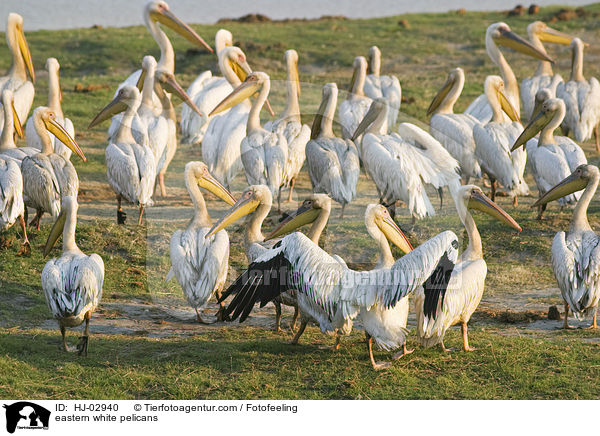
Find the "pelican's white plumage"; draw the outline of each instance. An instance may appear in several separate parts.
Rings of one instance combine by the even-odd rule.
[[[12,64],[8,72],[8,75],[0,78],[0,91],[9,90],[13,92],[14,96],[14,106],[19,119],[22,123],[26,119],[33,102],[35,92],[34,88],[35,74],[30,52],[24,35],[23,26],[23,19],[19,14],[13,13],[9,13],[7,21],[6,34],[6,40],[12,56]],[[4,124],[2,119],[4,114],[0,110],[0,126]]]
[[[430,133],[459,163],[462,177],[467,180],[472,177],[481,178],[481,168],[475,156],[475,142],[473,136],[474,126],[480,122],[471,115],[465,113],[453,114],[453,108],[454,104],[461,94],[464,84],[464,71],[460,68],[455,68],[449,74],[446,82],[428,109],[428,115],[432,114],[430,121]]]
[[[1,92],[2,104],[2,108],[4,127],[2,131],[2,139],[0,142],[0,157],[6,160],[11,160],[17,162],[20,168],[22,160],[27,156],[32,156],[40,152],[39,150],[31,147],[17,147],[14,140],[14,134],[15,130],[22,132],[22,127],[17,117],[15,118],[13,109],[14,105],[14,96],[12,91],[6,89]]]
[[[572,52],[573,50],[571,75],[568,82],[559,84],[556,91],[556,96],[564,101],[566,106],[566,115],[563,122],[563,126],[572,131],[576,141],[580,142],[585,141],[591,138],[593,131],[596,136],[596,148],[600,151],[600,146],[597,131],[597,127],[600,120],[600,84],[594,76],[587,81],[583,75],[583,57],[584,43],[578,38],[574,38],[571,44]]]
[[[384,98],[387,102],[389,107],[388,112],[388,126],[391,130],[395,125],[397,121],[401,102],[402,93],[400,83],[398,79],[395,75],[380,75],[381,61],[381,52],[377,46],[372,46],[369,51],[368,68],[368,74],[365,79],[364,90],[365,95],[371,99]]]
[[[563,137],[555,138],[553,132],[561,123],[565,115],[565,104],[561,99],[549,98],[544,101],[513,147],[519,147],[527,141],[527,161],[537,185],[540,197],[569,175],[580,165],[588,163],[582,149],[569,138]],[[580,197],[580,193],[574,193],[558,199],[559,203],[563,206],[576,203]],[[538,219],[541,219],[545,205],[540,207]],[[550,90],[543,90],[538,92],[550,95]],[[532,137],[541,132],[538,140]],[[561,144],[556,140],[560,138]]]
[[[398,133],[387,134],[387,105],[384,99],[377,99],[373,103],[369,111],[355,133],[355,137],[365,132],[362,141],[362,160],[365,170],[376,184],[381,200],[386,204],[392,204],[401,199],[407,204],[410,214],[415,218],[422,218],[435,215],[435,211],[426,192],[426,184],[431,184],[437,189],[459,183],[458,162],[442,147],[440,143],[423,130],[410,123],[401,123],[398,127]]]
[[[594,311],[592,328],[597,328],[596,315],[598,303],[600,299],[600,238],[590,227],[587,217],[587,210],[600,182],[600,173],[597,167],[592,165],[581,165],[569,176],[560,182],[539,199],[536,205],[541,205],[585,188],[574,210],[568,232],[560,231],[555,235],[552,246],[552,266],[563,298],[565,302],[564,328],[568,328],[568,313],[569,307],[578,319],[582,319],[588,311]]]
[[[202,142],[202,159],[208,166],[212,175],[227,187],[239,172],[243,170],[243,164],[241,158],[241,143],[246,135],[246,126],[251,106],[249,101],[245,100],[224,112],[212,115],[213,107],[209,113],[211,117]],[[227,79],[232,90],[238,87],[248,74],[252,72],[246,60],[245,54],[237,47],[226,47],[221,52],[219,59],[219,66],[223,75]]]
[[[553,73],[552,67],[551,63],[545,60],[540,60],[537,70],[533,76],[523,79],[520,86],[524,115],[527,120],[531,119],[534,110],[535,102],[535,97],[538,91],[546,88],[551,94],[551,98],[555,97],[558,84],[563,82],[562,76]],[[547,53],[541,41],[569,45],[573,37],[548,27],[544,22],[536,21],[527,26],[527,30],[531,43],[541,51]]]
[[[150,0],[146,5],[143,14],[144,22],[149,32],[156,42],[160,49],[161,54],[157,66],[157,70],[164,70],[171,74],[175,73],[175,56],[173,48],[167,36],[160,27],[159,23],[171,28],[192,43],[200,47],[205,48],[212,52],[210,46],[191,28],[171,12],[167,3],[163,1]],[[138,84],[142,70],[140,69],[131,74],[126,80],[121,83],[115,92],[114,97],[116,97],[120,89],[126,85],[135,86]],[[161,105],[157,95],[153,95],[153,101],[156,111],[160,111]]]
[[[509,47],[529,56],[542,60],[552,61],[545,52],[541,50],[514,33],[506,23],[501,22],[490,25],[487,29],[485,39],[485,44],[487,53],[492,62],[498,66],[506,89],[505,93],[508,100],[514,108],[519,117],[520,111],[519,86],[513,71],[504,56],[499,49],[498,45]],[[485,93],[478,97],[470,104],[465,113],[472,115],[484,124],[488,122],[492,119],[493,112],[487,97]],[[507,121],[504,115],[501,115],[501,121]]]
[[[485,83],[485,92],[493,111],[492,121],[484,125],[475,125],[473,134],[476,145],[475,155],[479,162],[482,170],[489,177],[492,184],[492,200],[495,200],[496,181],[502,184],[505,188],[516,200],[516,195],[528,195],[529,189],[523,177],[526,164],[527,155],[524,149],[518,149],[511,153],[510,149],[523,130],[522,125],[518,121],[505,122],[502,113],[503,109],[512,112],[512,118],[516,118],[515,110],[502,92],[504,84],[500,76],[487,76]]]
[[[202,117],[186,106],[182,106],[181,117],[181,142],[187,144],[197,144],[201,143],[203,139],[210,120],[209,114],[214,107],[233,90],[233,89],[225,77],[213,76],[211,71],[208,70],[201,73],[187,89],[187,93],[195,104],[201,110]],[[233,45],[233,38],[231,32],[224,29],[219,29],[215,36],[215,51],[218,56],[222,56],[221,52],[225,48]]]
[[[156,164],[153,151],[149,144],[147,131],[142,132],[142,141],[138,141],[133,134],[132,129],[133,119],[138,116],[137,111],[141,102],[141,97],[137,87],[128,85],[119,90],[116,98],[99,113],[89,126],[94,125],[121,111],[121,106],[125,104],[126,108],[114,140],[109,143],[105,151],[105,156],[108,182],[117,195],[118,207],[117,215],[119,223],[124,224],[125,216],[121,208],[121,202],[122,198],[140,207],[138,223],[141,223],[144,208],[153,204],[152,198],[156,175]]]
[[[364,87],[367,69],[367,61],[363,56],[357,56],[352,64],[354,69],[349,92],[346,99],[339,106],[338,114],[342,132],[342,138],[347,139],[352,138],[356,129],[368,110],[372,100],[365,96]]]
[[[288,202],[291,201],[293,188],[295,180],[301,169],[305,161],[306,155],[306,145],[310,138],[311,133],[309,126],[301,123],[300,110],[298,98],[300,91],[300,84],[298,72],[298,53],[294,50],[287,50],[284,55],[287,68],[287,79],[286,83],[287,91],[287,103],[285,108],[279,119],[265,124],[265,129],[285,137],[287,144],[287,159],[285,165],[282,185],[290,187]]]
[[[89,330],[89,323],[92,313],[96,310],[101,299],[104,276],[104,265],[101,257],[96,254],[86,255],[76,246],[75,235],[78,205],[75,197],[67,196],[62,199],[62,209],[61,214],[50,234],[49,241],[45,249],[45,255],[62,233],[63,239],[63,251],[60,257],[52,259],[46,263],[41,276],[42,287],[49,308],[53,316],[58,322],[61,329],[64,349],[70,350],[65,341],[65,327],[74,327],[79,325],[85,320],[86,324],[83,336],[78,347],[80,354],[87,354]]]
[[[247,270],[250,275],[242,274],[223,295],[236,294],[226,311],[235,318],[240,317],[240,322],[244,321],[252,309],[254,303],[260,301],[262,305],[290,287],[297,289],[298,303],[301,313],[306,314],[318,321],[321,331],[325,333],[337,331],[357,316],[362,308],[369,311],[375,304],[387,309],[395,306],[400,300],[423,284],[438,267],[441,258],[446,257],[452,265],[456,260],[458,244],[455,233],[447,231],[436,236],[398,260],[390,267],[367,271],[353,271],[320,248],[308,238],[299,232],[293,233],[280,240],[276,245],[254,261]],[[247,282],[247,277],[257,277],[253,284]],[[366,333],[378,333],[377,329]],[[267,276],[270,284],[264,281]],[[366,325],[372,325],[370,319]],[[386,345],[385,339],[381,344]]]
[[[21,170],[23,177],[23,196],[26,205],[37,210],[35,224],[39,230],[40,219],[45,212],[56,218],[61,211],[61,199],[66,196],[72,196],[77,198],[79,187],[79,181],[77,173],[72,163],[53,151],[53,144],[49,135],[49,130],[72,150],[76,151],[85,162],[85,157],[74,140],[57,120],[54,112],[46,107],[39,107],[34,110],[33,119],[35,129],[42,142],[42,148],[40,152],[34,155],[25,157],[21,164]]]
[[[311,139],[306,146],[306,158],[311,181],[314,192],[326,193],[336,201],[342,205],[342,216],[346,204],[352,201],[356,195],[356,187],[360,171],[360,162],[357,148],[351,140],[338,138],[334,136],[332,125],[337,100],[338,90],[335,83],[328,83],[323,88],[323,95],[321,105],[314,120],[311,133]]]
[[[64,116],[61,105],[62,95],[59,79],[59,72],[60,66],[56,58],[48,58],[46,62],[46,68],[48,72],[48,107],[56,114],[56,121],[62,125],[72,138],[75,138],[75,133],[74,126],[71,120]],[[26,136],[27,146],[38,150],[42,150],[42,142],[34,126],[34,121],[32,116],[27,120],[25,132]],[[66,159],[70,159],[72,151],[53,135],[49,134],[54,146],[54,152]]]
[[[468,234],[468,246],[452,267],[450,276],[446,278],[447,282],[429,281],[416,292],[415,305],[417,320],[417,335],[422,345],[428,347],[439,344],[444,348],[443,340],[446,330],[451,326],[460,322],[463,334],[463,346],[465,351],[471,351],[468,341],[467,330],[467,324],[471,316],[479,304],[483,295],[485,280],[487,273],[487,267],[483,257],[481,238],[469,209],[480,209],[503,221],[512,227],[521,230],[517,223],[494,203],[489,200],[477,186],[467,185],[457,189],[453,194],[459,216]],[[443,260],[441,264],[450,262]]]
[[[211,226],[211,221],[199,186],[205,187],[228,200],[228,204],[234,204],[234,198],[216,182],[208,172],[207,166],[201,162],[188,162],[184,171],[184,179],[194,207],[194,215],[185,230],[178,230],[172,235],[170,243],[170,254],[172,266],[169,275],[174,274],[184,293],[189,303],[196,311],[198,320],[202,322],[198,309],[204,306],[211,296],[215,294],[219,297],[227,278],[229,251],[229,238],[226,230],[221,230],[208,238],[204,238]]]

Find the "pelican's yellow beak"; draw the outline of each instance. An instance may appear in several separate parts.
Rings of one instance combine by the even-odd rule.
[[[292,80],[296,82],[297,86],[297,94],[299,97],[301,93],[301,89],[299,75],[298,67],[298,63],[297,59],[294,63],[294,66],[291,71]]]
[[[399,248],[405,254],[413,250],[413,248],[409,241],[405,235],[391,217],[392,216],[387,215],[384,219],[379,217],[374,221],[377,226],[383,233],[387,239]]]
[[[574,173],[569,176],[560,182],[547,192],[532,205],[532,207],[536,207],[558,199],[583,189],[587,186],[588,182]]]
[[[511,48],[519,52],[537,59],[554,63],[553,59],[548,56],[545,52],[537,48],[529,42],[513,32],[509,30],[501,29],[500,31],[500,35],[494,38],[495,42],[503,46]]]
[[[119,93],[108,105],[103,108],[89,124],[88,129],[89,129],[112,117],[113,116],[126,110],[128,106],[121,99]]]
[[[247,191],[229,210],[221,219],[219,219],[205,236],[206,239],[239,219],[253,212],[260,205],[260,201],[254,198],[251,191]]]
[[[232,195],[224,186],[207,171],[201,177],[197,179],[198,186],[202,187],[215,195],[224,201],[232,207],[236,202],[235,198]]]
[[[142,68],[140,75],[137,82],[136,81],[136,86],[139,91],[142,92],[143,88],[143,86],[147,73],[146,69],[144,68]]]
[[[540,41],[544,42],[560,44],[565,45],[569,45],[574,37],[565,33],[556,30],[546,26],[544,30],[538,35]]]
[[[62,209],[50,232],[46,243],[44,247],[43,253],[43,257],[46,257],[50,252],[60,237],[63,233],[64,228],[66,221],[66,210]]]
[[[525,146],[528,140],[532,138],[546,126],[554,116],[554,113],[550,111],[544,111],[546,112],[540,110],[532,119],[517,139],[511,149],[511,152],[515,150],[521,146]]]
[[[440,90],[434,98],[430,104],[427,110],[426,116],[431,116],[444,100],[454,85],[455,81],[450,75]]]
[[[271,232],[264,240],[267,241],[284,235],[290,233],[299,228],[315,221],[322,211],[313,207],[308,201],[304,201],[302,205],[294,212],[289,215],[280,223],[278,227]]]
[[[186,92],[180,85],[173,74],[166,72],[162,71],[157,73],[160,82],[162,87],[168,92],[172,93],[176,95],[187,105],[195,112],[199,115],[202,116],[201,112]]]
[[[79,156],[85,162],[87,160],[81,148],[77,143],[64,128],[64,127],[57,122],[53,113],[51,116],[43,118],[46,129],[62,142],[65,145]]]
[[[512,227],[520,232],[522,229],[515,220],[481,191],[475,189],[472,193],[467,205],[468,209],[481,211]]]
[[[376,100],[374,100],[371,104],[367,112],[362,120],[357,127],[357,128],[352,137],[352,141],[356,141],[357,138],[366,131],[366,130],[377,118],[381,112],[382,108],[381,103]]]
[[[261,85],[258,81],[257,76],[251,75],[234,90],[217,105],[208,116],[212,116],[228,109],[236,105],[255,94],[260,89]]]
[[[13,119],[13,125],[16,132],[19,137],[19,138],[23,138],[24,136],[23,128],[14,105],[14,98],[11,102],[11,106]]]
[[[512,121],[516,122],[520,122],[520,118],[517,111],[500,88],[497,91],[497,95],[500,105],[502,109],[508,116]]]
[[[150,13],[150,18],[170,28],[195,45],[206,48],[208,50],[212,53],[213,49],[189,26],[182,21],[174,14],[170,10],[163,8],[159,12],[155,11]]]
[[[18,26],[17,33],[17,41],[19,48],[27,69],[31,78],[33,83],[35,83],[35,73],[34,69],[31,55],[24,33],[22,26]]]

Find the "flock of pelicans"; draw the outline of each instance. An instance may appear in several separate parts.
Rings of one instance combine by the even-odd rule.
[[[501,75],[486,77],[483,94],[462,114],[452,113],[465,81],[463,69],[454,68],[427,110],[431,134],[410,123],[397,123],[402,91],[397,77],[380,75],[381,53],[372,46],[368,59],[356,57],[350,95],[341,103],[338,113],[343,139],[335,136],[333,128],[338,92],[335,82],[323,86],[322,101],[311,127],[300,122],[298,55],[293,49],[285,52],[287,71],[287,107],[278,119],[261,127],[260,113],[263,106],[272,113],[268,100],[271,79],[263,72],[253,72],[240,48],[233,46],[231,32],[218,30],[214,43],[222,78],[205,71],[184,91],[174,77],[174,50],[160,26],[167,26],[196,45],[213,51],[201,37],[172,13],[164,1],[151,1],[144,9],[145,24],[161,49],[160,60],[145,55],[141,68],[123,82],[110,103],[91,121],[90,128],[112,117],[105,154],[108,180],[118,199],[117,221],[125,224],[122,199],[139,206],[139,224],[145,208],[151,205],[155,187],[165,196],[165,174],[177,148],[177,119],[171,96],[176,95],[185,102],[181,115],[182,142],[202,144],[202,162],[188,162],[183,176],[196,212],[186,228],[173,233],[170,246],[171,267],[167,279],[176,278],[201,323],[200,309],[215,294],[220,304],[218,320],[246,319],[255,304],[275,303],[279,330],[282,304],[292,306],[301,322],[292,342],[297,343],[309,321],[317,322],[323,332],[336,335],[336,348],[358,318],[366,333],[371,363],[376,370],[390,365],[373,360],[372,342],[386,350],[401,349],[393,358],[407,354],[408,294],[415,292],[418,338],[423,346],[442,345],[446,329],[460,322],[465,350],[470,350],[466,325],[482,298],[487,270],[480,236],[470,211],[479,209],[520,232],[521,228],[494,200],[499,188],[515,199],[530,192],[523,176],[527,161],[538,187],[538,219],[549,201],[575,206],[569,231],[556,234],[552,248],[554,271],[565,302],[564,327],[569,309],[579,318],[594,310],[600,298],[600,240],[588,224],[586,212],[600,180],[598,168],[588,164],[580,146],[566,136],[554,136],[557,127],[582,142],[597,133],[600,116],[600,86],[597,80],[583,78],[583,41],[536,22],[528,26],[529,42],[514,33],[504,22],[488,26],[485,39],[488,56],[499,67]],[[6,229],[18,221],[23,229],[23,252],[31,251],[26,233],[27,207],[37,210],[31,225],[39,227],[44,212],[56,219],[43,252],[47,256],[62,234],[63,254],[47,262],[40,279],[50,310],[59,323],[65,350],[71,350],[65,339],[65,328],[86,324],[77,349],[87,355],[90,318],[101,298],[104,270],[102,258],[80,252],[75,240],[79,178],[70,160],[72,150],[85,161],[85,155],[74,139],[73,123],[62,113],[58,60],[48,58],[49,106],[35,108],[25,127],[27,147],[15,147],[14,134],[24,136],[21,121],[26,119],[33,101],[35,75],[20,15],[9,14],[6,36],[14,60],[8,76],[1,78],[0,228]],[[361,166],[377,187],[381,203],[367,206],[364,225],[380,249],[377,265],[370,271],[352,271],[341,258],[319,248],[319,238],[329,219],[333,199],[343,208],[354,199]],[[468,247],[459,255],[457,235],[448,230],[413,248],[394,220],[395,205],[406,206],[414,221],[436,214],[425,188],[430,185],[440,192],[447,186],[468,236]],[[282,187],[291,190],[306,161],[314,193],[265,237],[260,230],[276,196],[279,206]],[[246,215],[245,247],[250,266],[225,290],[230,244],[225,228]],[[571,76],[567,82],[554,72],[542,42],[570,45],[573,54]],[[500,48],[509,47],[540,62],[535,75],[522,81],[520,87]],[[201,189],[208,190],[232,207],[213,225]],[[231,181],[243,170],[249,185],[237,201],[228,190]],[[468,181],[486,174],[491,184],[491,199]],[[399,260],[393,259],[390,242],[405,252]],[[521,100],[528,123],[524,129],[520,121]],[[295,230],[310,224],[307,235]]]

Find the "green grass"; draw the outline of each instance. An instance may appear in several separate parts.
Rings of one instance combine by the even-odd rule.
[[[67,355],[58,350],[58,329],[45,330],[49,316],[39,278],[46,261],[40,254],[52,223],[46,216],[40,231],[31,230],[32,257],[18,257],[19,240],[13,228],[0,236],[0,397],[56,398],[446,398],[596,398],[600,348],[592,342],[598,334],[582,330],[531,335],[514,334],[514,326],[473,324],[470,342],[480,349],[473,353],[444,353],[419,348],[388,371],[375,374],[368,363],[360,332],[353,333],[338,353],[317,349],[331,340],[310,326],[300,347],[291,347],[284,343],[288,338],[264,329],[236,325],[204,330],[192,337],[151,338],[148,334],[124,335],[93,334],[89,358]],[[158,49],[144,27],[27,32],[27,37],[38,75],[34,106],[46,104],[47,82],[43,68],[47,56],[60,59],[64,112],[75,122],[76,136],[88,159],[87,164],[73,158],[81,180],[80,215],[76,239],[83,252],[101,254],[106,270],[102,302],[111,303],[115,317],[126,315],[117,305],[137,301],[152,303],[158,294],[180,299],[181,290],[175,281],[163,283],[170,264],[168,249],[170,233],[183,226],[190,207],[181,176],[185,162],[201,158],[198,147],[181,146],[166,176],[170,197],[148,210],[148,226],[139,227],[133,224],[138,214],[130,207],[127,227],[114,224],[114,195],[106,182],[104,155],[106,125],[87,131],[88,122],[110,100],[117,85],[140,64],[143,54],[158,55]],[[425,110],[452,67],[462,66],[466,73],[466,86],[455,110],[462,110],[482,91],[485,75],[499,73],[485,54],[484,32],[487,25],[502,20],[523,36],[532,16],[510,17],[498,12],[449,13],[421,14],[363,20],[336,19],[255,24],[226,23],[254,69],[267,71],[273,79],[284,79],[283,51],[291,47],[298,50],[303,91],[300,102],[307,123],[318,105],[323,82],[336,81],[341,91],[348,88],[354,56],[367,54],[370,46],[377,43],[383,54],[382,73],[398,74],[403,88],[403,114],[426,124]],[[532,290],[557,287],[550,265],[550,248],[555,231],[568,228],[571,212],[550,205],[546,221],[536,221],[528,197],[517,208],[500,198],[500,204],[524,227],[521,234],[481,214],[476,217],[488,266],[485,296],[510,300]],[[323,240],[326,251],[342,255],[353,267],[370,269],[376,260],[375,245],[365,232],[363,218],[365,203],[376,200],[373,184],[362,174],[356,203],[349,206],[346,220],[339,221],[337,204]],[[551,24],[555,29],[576,34],[591,44],[586,50],[585,76],[600,76],[600,37],[599,4],[586,6],[590,16]],[[199,74],[209,68],[216,72],[215,56],[193,49],[188,42],[168,31],[176,53],[176,76],[185,87]],[[399,211],[398,220],[415,246],[443,230],[463,231],[449,198],[438,217],[412,224],[405,211]],[[240,226],[231,226],[230,281],[246,264]],[[505,51],[518,79],[532,74],[536,63],[520,55]],[[571,55],[566,47],[547,47],[557,62],[555,69],[567,78]],[[281,82],[273,82],[271,102],[277,114],[283,106]],[[220,26],[192,26],[208,41]],[[304,171],[297,185],[300,200],[311,188]],[[593,202],[588,213],[592,227],[598,228],[599,203]],[[600,163],[591,142],[583,145],[590,163]],[[220,216],[227,206],[210,199],[211,216]],[[159,215],[164,207],[180,207],[170,220]],[[559,8],[543,8],[537,19],[548,20]],[[459,332],[450,330],[446,344],[459,345]],[[0,71],[7,69],[11,58],[0,55]],[[237,196],[245,184],[241,176],[232,190]],[[560,295],[542,300],[546,304],[560,304]],[[77,85],[95,87],[91,92],[76,92]],[[402,18],[409,21],[409,29],[397,25]],[[380,360],[390,357],[385,353],[378,353]],[[526,179],[535,192],[533,178]]]

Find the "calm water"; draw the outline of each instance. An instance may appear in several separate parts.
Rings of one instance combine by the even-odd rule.
[[[325,15],[342,15],[353,18],[363,18],[385,16],[414,12],[442,12],[464,8],[468,10],[503,10],[508,9],[519,3],[526,5],[533,3],[541,5],[561,4],[566,5],[585,5],[593,2],[582,0],[537,0],[526,2],[499,0],[367,0],[363,1],[349,0],[213,0],[167,0],[172,10],[187,23],[214,23],[220,18],[234,18],[250,13],[262,13],[274,19],[293,18],[315,18]],[[89,27],[95,24],[118,27],[142,24],[141,10],[148,0],[0,0],[0,17],[5,17],[10,12],[16,12],[24,16],[25,30],[57,29]],[[2,18],[0,30],[4,32],[6,21]]]

